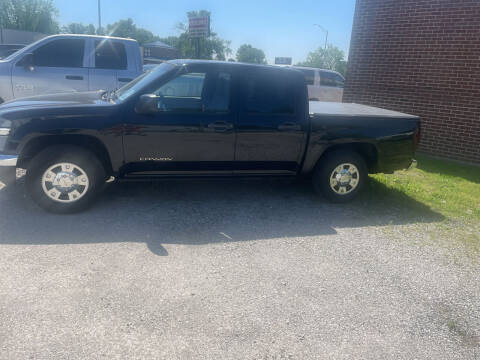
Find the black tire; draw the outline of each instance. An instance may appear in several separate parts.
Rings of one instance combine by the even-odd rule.
[[[354,199],[362,190],[368,179],[368,171],[364,158],[354,151],[337,151],[329,154],[324,158],[321,159],[319,164],[315,168],[312,180],[314,188],[317,193],[322,194],[330,201],[334,203],[347,203]],[[339,182],[335,187],[331,186],[331,177],[335,175],[334,171],[342,164],[351,164],[355,166],[358,171],[354,175],[351,179],[357,179],[357,184],[353,187],[349,185],[341,186]],[[344,188],[347,193],[343,194],[337,193],[340,191],[340,187]],[[349,170],[350,169],[347,165],[345,169]]]
[[[40,207],[49,212],[63,214],[80,212],[92,204],[103,188],[106,180],[106,173],[104,168],[94,153],[81,147],[68,145],[55,145],[45,149],[35,156],[29,163],[26,175],[26,187],[28,192],[31,197]],[[88,187],[85,192],[79,199],[72,202],[62,202],[56,201],[49,197],[44,190],[42,179],[45,172],[51,167],[60,163],[70,163],[82,169],[88,178]]]

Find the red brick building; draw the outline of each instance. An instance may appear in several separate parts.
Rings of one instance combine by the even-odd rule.
[[[421,149],[425,152],[436,155],[472,162],[480,163],[480,0],[357,0],[344,97],[344,101],[372,105],[419,115],[422,119],[422,134]]]

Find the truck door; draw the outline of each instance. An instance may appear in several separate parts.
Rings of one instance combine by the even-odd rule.
[[[194,173],[201,174],[230,174],[233,164],[235,140],[234,126],[235,114],[230,102],[231,76],[228,72],[211,72],[201,66],[189,66],[188,71],[163,84],[156,86],[150,92],[158,96],[157,111],[147,114],[126,114],[126,126],[124,136],[124,150],[126,161],[129,165],[128,173],[174,174]]]
[[[54,39],[41,45],[32,51],[31,55],[27,54],[14,65],[12,73],[12,81],[14,97],[17,98],[52,93],[80,91],[86,91],[88,88],[88,69],[86,68],[85,45],[85,39],[65,38],[63,39]]]
[[[241,103],[237,126],[237,134],[235,156],[235,168],[237,173],[293,173],[297,171],[302,158],[307,128],[307,93],[304,80],[300,77],[288,73],[262,69],[258,74],[253,73],[245,74],[241,88]]]
[[[136,76],[128,68],[135,65],[128,63],[135,60],[128,58],[126,48],[124,42],[105,39],[103,40],[96,40],[92,41],[93,53],[91,60],[93,64],[90,70],[90,79],[89,90],[114,90],[133,80]]]

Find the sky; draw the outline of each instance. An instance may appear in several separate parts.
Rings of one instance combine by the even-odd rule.
[[[355,0],[280,0],[274,1],[266,0],[125,0],[101,0],[102,16],[102,26],[128,17],[132,18],[136,25],[147,29],[161,37],[179,34],[174,25],[187,21],[186,12],[193,10],[211,10],[211,28],[221,38],[232,41],[231,47],[234,55],[240,45],[249,44],[265,51],[269,63],[273,63],[275,57],[292,57],[294,63],[305,60],[309,52],[323,46],[325,42],[325,32],[313,24],[319,24],[329,32],[328,43],[337,46],[348,54],[355,4]],[[76,22],[98,25],[97,0],[55,0],[59,13],[59,21],[61,25]]]

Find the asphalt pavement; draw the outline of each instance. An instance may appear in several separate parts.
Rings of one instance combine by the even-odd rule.
[[[422,217],[414,216],[404,208],[375,203],[375,193],[347,205],[332,205],[315,195],[307,183],[273,180],[170,180],[157,183],[121,183],[111,185],[90,210],[76,215],[55,215],[42,212],[26,195],[22,184],[15,185],[12,174],[0,170],[0,359],[437,359],[480,359],[480,262],[458,250],[439,245],[430,239],[427,230],[442,221],[442,216],[425,208]]]

